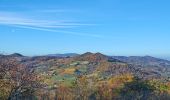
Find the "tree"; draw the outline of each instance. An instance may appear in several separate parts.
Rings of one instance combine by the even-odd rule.
[[[8,97],[5,98],[8,98],[10,100],[15,100],[19,98],[21,99],[27,97],[31,98],[32,97],[33,97],[34,88],[38,87],[39,85],[36,76],[29,68],[30,67],[17,61],[17,59],[13,58],[6,57],[0,60],[0,74],[1,80],[3,83],[0,83],[1,85],[1,87],[5,87],[9,90],[7,91]],[[8,85],[8,86],[5,85],[9,84]],[[5,82],[6,80],[6,83],[4,83]]]

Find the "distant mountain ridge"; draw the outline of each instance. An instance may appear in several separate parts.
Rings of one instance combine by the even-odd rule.
[[[1,54],[0,53],[0,57],[24,57],[22,54],[18,53],[15,53],[7,55]]]
[[[101,53],[98,52],[96,53],[87,52],[83,54],[73,53],[67,53],[59,54],[61,53],[57,54],[51,54],[36,56],[31,56],[34,57],[46,57],[44,56],[51,57],[74,57],[79,56],[92,55],[96,55],[106,57],[106,56],[112,58],[116,58],[114,59],[120,60],[126,62],[131,62],[140,60],[144,62],[149,60],[154,61],[163,61],[169,63],[170,61],[170,57],[159,57],[145,56],[117,56],[105,55]],[[4,56],[17,57],[28,57],[26,56],[25,56],[19,53],[14,53],[12,54],[7,55],[1,54],[0,55],[0,56]]]
[[[166,65],[170,66],[170,61],[159,58],[154,57],[150,56],[128,56],[130,57],[124,56],[111,56],[114,58],[122,61],[125,62],[133,64],[142,65],[154,65],[152,66],[157,65]]]
[[[18,53],[14,53],[8,56],[19,57],[23,57],[23,55]]]
[[[76,53],[65,53],[63,54],[49,54],[45,56],[47,56],[60,57],[72,57],[80,55]]]

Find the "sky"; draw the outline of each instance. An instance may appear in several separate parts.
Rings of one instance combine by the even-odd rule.
[[[109,55],[144,55],[163,56],[167,57],[170,56],[170,5],[170,0],[0,0],[0,52],[8,54],[17,52],[26,55],[42,55],[46,54],[67,53],[83,53],[88,51],[91,52],[100,52]]]

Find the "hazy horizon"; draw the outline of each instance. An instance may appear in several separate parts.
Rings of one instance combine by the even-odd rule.
[[[80,54],[80,55],[91,51],[87,51],[87,52],[78,53],[74,52],[70,52],[60,53],[59,52],[53,53],[39,54],[35,54],[29,55],[23,53],[15,52],[10,53],[0,52],[0,54],[7,55],[15,54],[16,53],[20,54],[24,56],[31,56],[29,57],[34,56],[44,56],[49,55],[62,54],[70,54],[71,53],[76,54]],[[142,56],[140,57],[145,56],[150,56],[162,59],[169,60],[170,60],[170,56],[166,55],[165,56],[161,55],[148,55],[150,54],[146,55],[148,54],[144,55],[123,55],[119,54],[121,55],[113,54],[107,54],[100,52],[90,52],[93,53],[101,53],[108,56],[124,56],[128,57],[133,56]]]

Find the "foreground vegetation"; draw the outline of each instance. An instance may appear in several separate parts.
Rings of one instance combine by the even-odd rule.
[[[170,100],[170,82],[168,77],[161,76],[157,73],[158,74],[148,74],[147,71],[140,70],[143,66],[141,67],[123,62],[116,59],[111,59],[101,54],[95,54],[87,53],[82,55],[74,57],[68,58],[67,57],[63,58],[52,58],[46,57],[30,58],[17,56],[1,56],[0,59],[0,100],[62,100]]]

